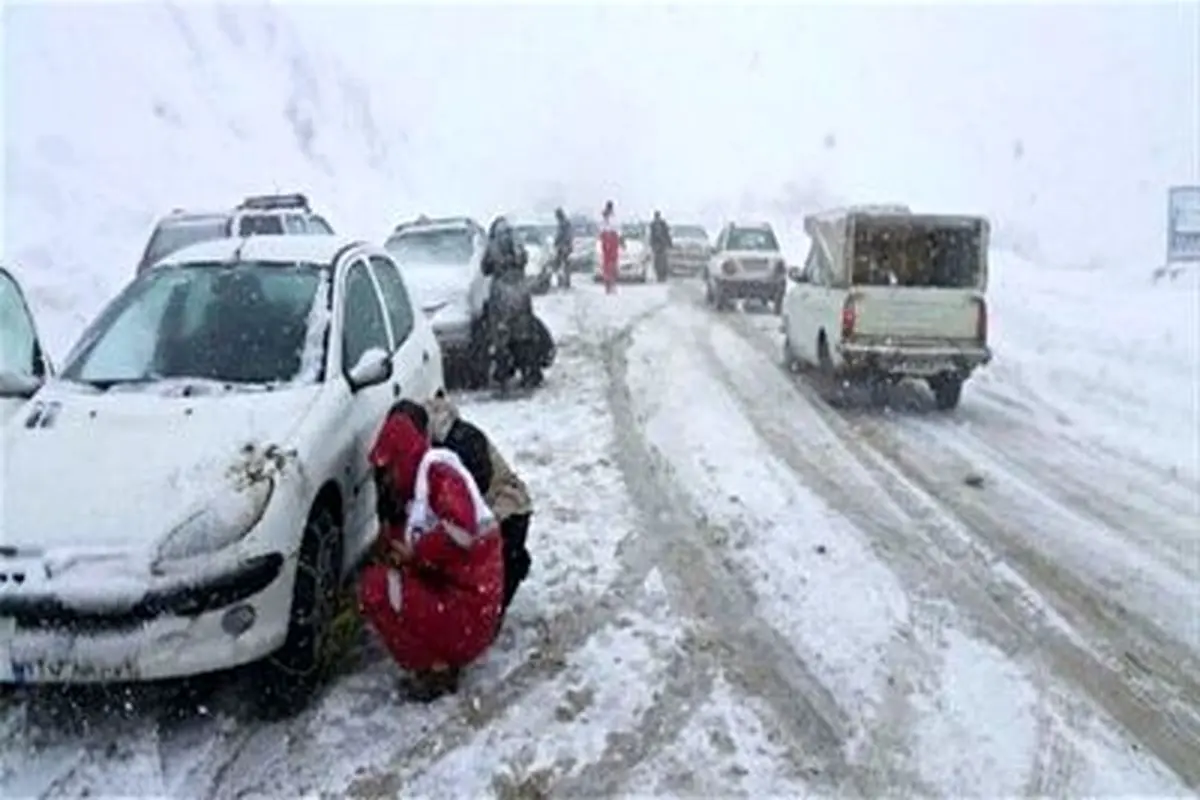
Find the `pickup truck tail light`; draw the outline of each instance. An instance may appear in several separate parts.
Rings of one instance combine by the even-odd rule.
[[[845,300],[842,308],[841,321],[841,337],[844,341],[853,337],[857,319],[856,297],[850,296]]]
[[[731,260],[728,260],[723,263],[721,268],[723,273],[728,276],[734,275],[737,271],[737,266],[735,262]]]
[[[982,298],[976,298],[977,310],[976,337],[979,344],[986,345],[988,338],[988,313],[986,301]]]

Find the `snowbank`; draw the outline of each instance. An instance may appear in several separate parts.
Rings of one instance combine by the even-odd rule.
[[[5,131],[3,257],[26,287],[53,356],[61,357],[83,325],[130,276],[156,218],[175,207],[224,208],[251,192],[304,190],[339,231],[376,238],[398,212],[404,186],[390,143],[401,133],[398,125],[381,122],[368,92],[333,60],[309,48],[280,10],[267,6],[29,4],[4,8]]]

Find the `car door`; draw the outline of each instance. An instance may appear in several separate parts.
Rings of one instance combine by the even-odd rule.
[[[363,388],[351,394],[346,421],[349,436],[353,437],[348,475],[350,501],[346,515],[347,557],[357,556],[368,546],[374,534],[375,490],[368,455],[390,407],[399,393],[393,381],[389,380],[380,384]],[[343,272],[341,292],[341,366],[343,377],[347,377],[352,369],[367,351],[376,348],[391,353],[392,345],[386,312],[377,283],[364,256],[358,253]]]
[[[52,375],[53,368],[41,342],[32,313],[19,284],[11,273],[0,266],[0,424],[4,423],[19,410],[45,379]]]
[[[368,258],[381,292],[392,339],[393,386],[396,398],[403,397],[422,402],[428,399],[436,388],[431,374],[435,361],[432,351],[437,346],[426,326],[418,326],[418,318],[399,269],[391,259],[381,254],[372,254]]]

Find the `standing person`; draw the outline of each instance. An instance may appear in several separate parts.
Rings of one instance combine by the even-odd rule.
[[[650,244],[653,256],[653,264],[658,282],[666,282],[668,274],[668,252],[672,246],[672,242],[668,225],[656,209],[650,227]]]
[[[621,246],[619,229],[616,222],[613,202],[609,200],[605,204],[602,214],[602,222],[600,228],[599,239],[601,250],[601,271],[606,293],[611,294],[615,292],[618,272],[619,251]]]
[[[408,416],[390,411],[368,457],[375,472],[380,528],[377,548],[384,562],[365,566],[358,585],[359,604],[363,615],[399,666],[415,674],[407,687],[410,697],[427,702],[457,690],[461,668],[478,659],[494,641],[504,595],[502,549],[498,523],[467,470],[454,452],[432,446]]]
[[[559,275],[559,283],[561,288],[570,288],[570,278],[569,257],[572,251],[573,239],[573,231],[570,221],[562,207],[558,207],[555,212],[557,225],[554,243],[555,268]]]

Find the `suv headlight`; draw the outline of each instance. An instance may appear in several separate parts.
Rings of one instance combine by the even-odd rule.
[[[262,478],[236,488],[227,488],[208,502],[196,508],[167,534],[158,547],[156,563],[186,560],[198,556],[213,553],[230,546],[246,536],[262,519],[274,490],[274,479]]]

